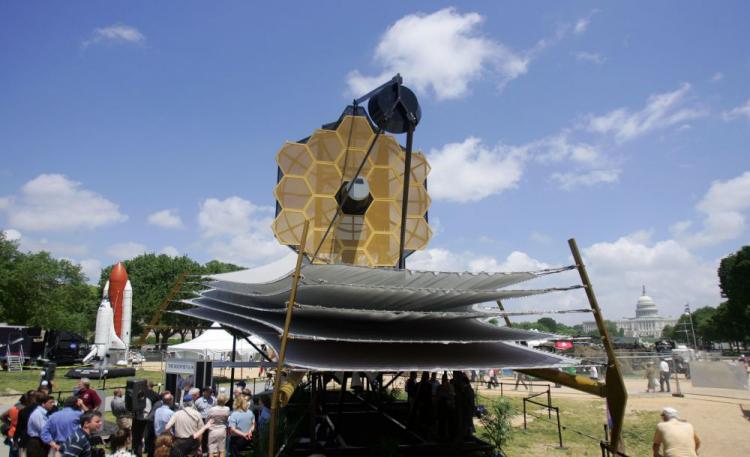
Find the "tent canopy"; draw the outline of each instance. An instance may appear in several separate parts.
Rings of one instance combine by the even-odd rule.
[[[168,351],[174,354],[175,358],[189,359],[230,360],[232,351],[233,341],[233,337],[230,333],[223,329],[219,323],[214,322],[210,329],[193,339],[179,344],[168,346]],[[256,349],[242,337],[238,337],[236,343],[236,361],[245,361],[254,357],[257,353]],[[266,344],[265,341],[255,336],[248,337],[258,348],[262,344]]]

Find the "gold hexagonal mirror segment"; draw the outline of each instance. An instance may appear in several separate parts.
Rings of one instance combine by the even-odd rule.
[[[307,146],[299,143],[286,143],[279,151],[276,157],[277,162],[284,175],[303,176],[313,162],[313,159]]]
[[[309,184],[313,194],[320,195],[335,195],[339,188],[342,182],[342,175],[337,166],[331,163],[315,162],[309,168],[305,177]]]
[[[350,180],[354,177],[366,154],[366,151],[352,149],[344,150],[337,160],[337,167],[341,170],[345,180]],[[371,166],[367,161],[363,166],[361,172],[361,176],[366,176],[370,171]]]
[[[311,226],[316,229],[321,228],[326,229],[335,216],[338,206],[337,201],[332,197],[327,196],[315,195],[309,201],[305,208],[304,213],[307,218],[311,220]]]
[[[318,252],[314,263],[339,263],[341,260],[341,256],[337,245],[330,234],[324,238],[327,226],[321,229],[316,229],[308,232],[305,251],[309,253],[313,253]]]
[[[342,214],[337,221],[334,231],[334,237],[340,250],[349,250],[363,248],[371,233],[371,231],[365,222],[364,216],[358,215],[350,215]]]
[[[336,131],[341,141],[345,148],[351,148],[367,150],[374,134],[367,119],[362,116],[356,116],[346,115],[337,128]]]
[[[374,200],[370,205],[365,214],[365,221],[369,227],[374,232],[390,232],[395,233],[398,229],[400,222],[400,216],[401,212],[400,208],[394,200]]]
[[[432,233],[428,223],[423,217],[408,217],[406,225],[405,244],[404,242],[405,249],[411,251],[424,249],[427,245],[431,237]]]
[[[276,198],[282,208],[287,209],[292,209],[303,210],[312,196],[312,192],[304,178],[298,177],[284,176],[274,190]]]
[[[370,192],[374,199],[392,199],[399,195],[403,188],[401,174],[389,167],[373,167],[367,176]]]
[[[378,138],[371,152],[369,159],[373,166],[386,167],[390,167],[397,171],[401,175],[404,169],[405,153],[394,137],[387,135],[381,135]]]
[[[412,183],[409,188],[408,202],[407,207],[407,217],[414,216],[424,216],[430,206],[431,200],[426,190],[422,184]]]
[[[365,246],[365,250],[371,260],[373,266],[385,266],[392,267],[397,264],[399,257],[399,241],[397,236],[392,233],[375,233],[370,238]]]
[[[422,152],[415,152],[412,154],[411,171],[410,177],[412,182],[423,184],[425,181],[431,169],[426,159],[426,158]]]
[[[274,221],[273,226],[273,232],[281,244],[290,245],[299,245],[302,235],[304,223],[306,219],[304,213],[299,211],[284,209],[279,214]]]
[[[343,148],[343,144],[335,131],[319,129],[317,129],[307,142],[307,145],[311,153],[314,160],[322,162],[335,162]]]
[[[366,266],[374,266],[371,261],[367,255],[364,249],[345,249],[341,251],[341,259],[343,263],[355,265]]]

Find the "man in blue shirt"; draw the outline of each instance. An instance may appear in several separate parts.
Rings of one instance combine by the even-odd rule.
[[[57,451],[60,447],[75,431],[79,426],[80,415],[84,412],[76,408],[84,408],[82,400],[75,397],[68,397],[63,403],[63,409],[53,414],[51,414],[43,429],[41,436],[42,441],[48,446]]]
[[[44,427],[48,420],[48,412],[55,407],[55,399],[46,395],[42,394],[37,397],[39,406],[32,412],[29,418],[27,427],[29,439],[26,450],[27,457],[47,457],[50,448],[44,443],[41,437]]]
[[[61,452],[63,457],[91,457],[92,453],[91,439],[91,435],[101,429],[103,423],[101,413],[97,410],[90,410],[80,416],[80,425],[61,447]]]
[[[174,414],[172,409],[174,402],[174,398],[171,393],[165,392],[162,396],[162,405],[155,411],[154,418],[154,429],[156,436],[161,435],[165,430],[166,425]]]

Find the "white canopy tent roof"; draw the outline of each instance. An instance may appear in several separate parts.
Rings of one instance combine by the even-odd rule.
[[[228,332],[223,329],[219,323],[214,322],[210,329],[193,339],[179,344],[168,346],[168,352],[173,353],[175,358],[186,359],[221,360],[230,360],[232,351],[233,341],[233,336]],[[236,361],[247,361],[257,354],[256,349],[243,338],[238,337],[236,344]],[[254,336],[247,337],[258,347],[262,344],[266,344],[264,340]]]

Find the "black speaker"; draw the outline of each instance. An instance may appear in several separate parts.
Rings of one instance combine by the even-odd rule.
[[[132,378],[127,380],[125,398],[126,408],[131,412],[139,412],[144,410],[146,406],[146,401],[147,381],[144,379],[138,379]]]
[[[202,389],[206,387],[212,387],[212,361],[196,361],[195,384],[194,382],[195,387]]]
[[[181,398],[177,398],[183,393],[177,389],[178,385],[178,376],[180,375],[168,373],[167,372],[165,380],[165,389],[169,391],[174,394],[175,404],[179,404],[181,402]]]

